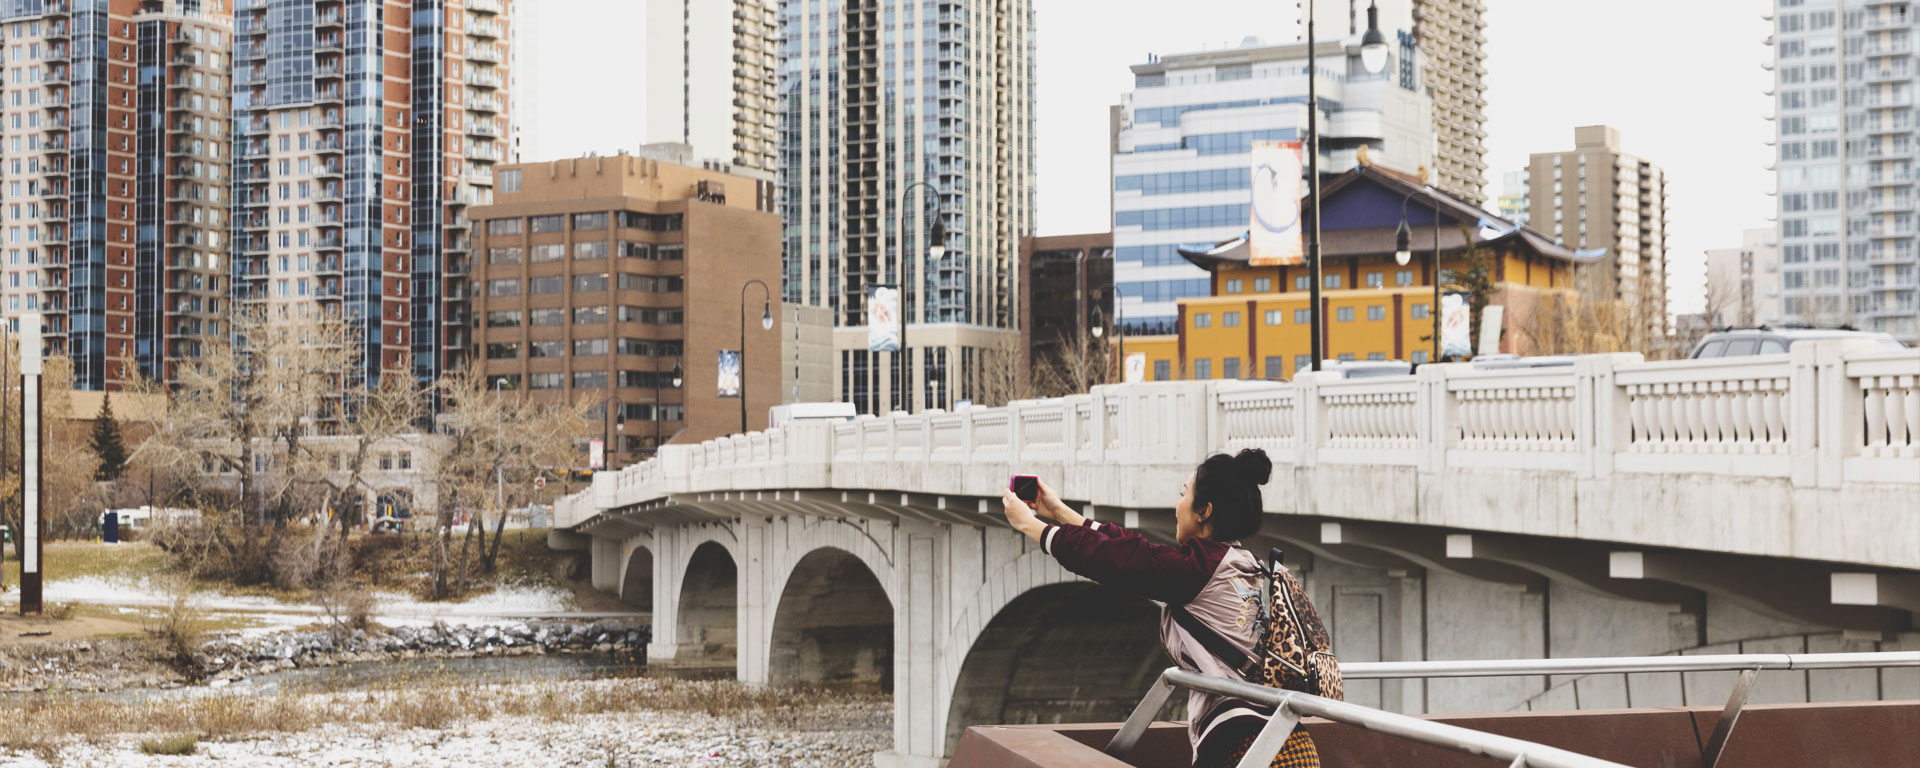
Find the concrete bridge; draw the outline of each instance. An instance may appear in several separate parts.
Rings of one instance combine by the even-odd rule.
[[[1072,503],[1166,541],[1182,481],[1207,453],[1261,446],[1277,463],[1255,551],[1278,545],[1305,578],[1345,661],[1920,649],[1912,614],[1920,609],[1920,351],[1884,352],[1827,342],[1775,357],[1647,363],[1632,355],[1584,357],[1572,368],[1501,371],[1426,365],[1413,377],[1342,380],[1306,375],[1294,384],[1211,380],[1102,387],[1087,395],[985,408],[812,423],[664,449],[656,460],[596,476],[593,488],[557,504],[554,546],[590,550],[595,583],[654,613],[653,659],[732,660],[740,680],[757,683],[878,683],[894,693],[896,742],[887,764],[936,765],[968,724],[1118,720],[1167,663],[1156,642],[1156,607],[1075,578],[1005,526],[997,498],[1013,473],[1040,473]],[[1354,681],[1349,700],[1409,713],[1719,704],[1732,682],[1730,673],[1470,680]],[[1755,695],[1758,703],[1920,697],[1920,676],[1910,669],[1777,675]]]

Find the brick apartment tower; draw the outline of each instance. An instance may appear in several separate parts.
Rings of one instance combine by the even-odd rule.
[[[310,4],[263,0],[239,0],[235,23],[234,97],[233,296],[241,304],[346,317],[365,351],[357,376],[408,375],[425,385],[462,360],[469,341],[464,312],[470,231],[466,208],[492,202],[494,164],[506,157],[506,0],[315,0]]]

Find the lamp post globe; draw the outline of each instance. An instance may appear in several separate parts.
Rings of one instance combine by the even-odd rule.
[[[684,382],[683,371],[680,361],[676,360],[672,373],[671,383],[673,388],[681,388]]]
[[[771,316],[770,305],[770,301],[768,301],[763,308],[763,315],[761,321],[763,330],[770,330],[772,325],[773,320]]]
[[[1368,10],[1368,27],[1362,38],[1361,57],[1363,66],[1369,74],[1378,74],[1385,68],[1389,53],[1389,49],[1384,36],[1378,25],[1378,12],[1377,3],[1372,3]]]
[[[1396,233],[1396,248],[1395,257],[1396,263],[1402,266],[1409,264],[1411,259],[1410,242],[1411,233],[1407,221],[1403,218]]]

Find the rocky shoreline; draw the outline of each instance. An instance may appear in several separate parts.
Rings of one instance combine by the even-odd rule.
[[[252,676],[297,668],[424,658],[461,658],[533,655],[556,653],[603,653],[619,655],[644,664],[652,628],[610,620],[585,623],[556,621],[519,621],[483,626],[449,625],[437,621],[432,626],[364,629],[340,636],[325,631],[279,634],[244,640],[224,639],[203,643],[192,659],[201,679],[215,688]]]

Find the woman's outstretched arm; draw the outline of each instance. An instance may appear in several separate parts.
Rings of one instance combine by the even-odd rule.
[[[1003,497],[1007,519],[1013,528],[1037,542],[1066,569],[1104,585],[1177,606],[1191,600],[1209,580],[1229,547],[1196,537],[1177,547],[1151,543],[1136,532],[1116,528],[1107,532],[1077,525],[1049,525],[1035,516],[1025,503],[1008,491]]]

